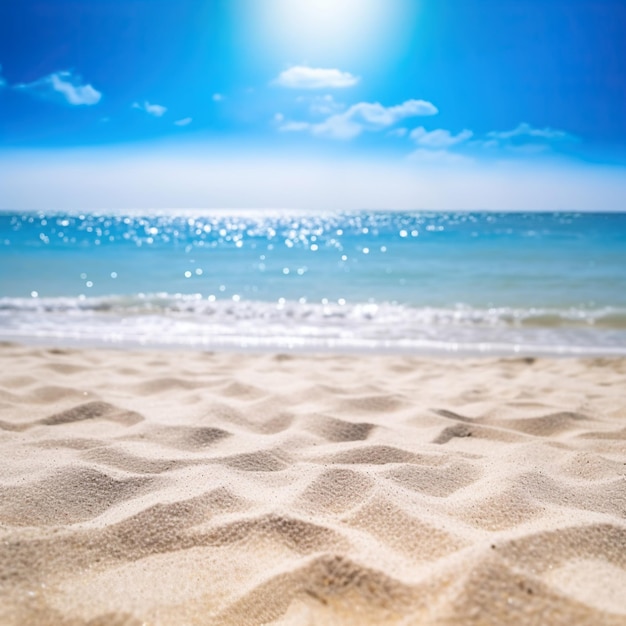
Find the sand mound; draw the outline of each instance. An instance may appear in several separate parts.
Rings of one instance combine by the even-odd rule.
[[[4,345],[0,347],[0,621],[2,625],[277,624],[626,624],[626,449],[626,360],[427,360],[405,357],[353,357],[51,350]]]

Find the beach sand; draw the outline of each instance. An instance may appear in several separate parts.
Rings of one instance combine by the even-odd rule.
[[[626,625],[626,359],[431,359],[401,356],[298,356],[261,354],[53,349],[5,344],[0,349],[0,624],[7,626],[247,624],[459,624]]]

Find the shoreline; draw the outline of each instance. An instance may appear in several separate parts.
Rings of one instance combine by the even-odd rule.
[[[586,347],[520,346],[513,344],[486,345],[482,349],[473,344],[459,344],[436,342],[438,347],[428,346],[402,345],[384,346],[377,342],[367,346],[334,341],[323,344],[318,341],[297,340],[277,343],[275,339],[261,340],[252,340],[242,343],[240,339],[232,340],[212,340],[204,342],[184,343],[174,341],[106,340],[64,338],[18,337],[0,333],[0,345],[48,348],[64,348],[79,350],[149,351],[179,352],[240,353],[246,355],[262,355],[287,354],[295,356],[367,356],[409,357],[437,359],[509,358],[562,359],[626,358],[626,347],[618,346],[609,351],[606,347],[590,348]]]
[[[599,623],[617,626],[626,621],[626,451],[625,358],[461,358],[390,355],[290,354],[50,347],[0,343],[0,351],[0,617],[2,624],[206,624],[471,624]]]

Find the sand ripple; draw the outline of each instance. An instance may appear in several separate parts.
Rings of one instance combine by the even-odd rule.
[[[5,625],[307,624],[590,624],[626,625],[626,404],[626,364],[625,360],[542,360],[526,359],[429,361],[406,357],[353,357],[49,350],[5,345],[0,346],[0,621]]]

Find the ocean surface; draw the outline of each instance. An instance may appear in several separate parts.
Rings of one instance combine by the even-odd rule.
[[[311,214],[300,213],[175,211],[161,214],[67,214],[42,211],[22,214],[0,212],[0,340],[93,345],[147,345],[215,348],[446,353],[602,355],[626,354],[626,214],[508,213],[400,213],[396,212]]]

